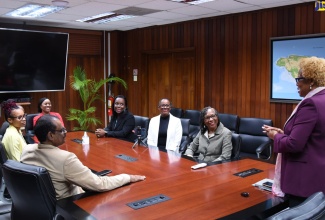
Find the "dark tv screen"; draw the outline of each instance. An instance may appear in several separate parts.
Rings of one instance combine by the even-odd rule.
[[[55,91],[64,91],[65,89],[68,43],[69,35],[65,33],[44,32],[9,29],[4,29],[0,28],[0,93],[13,93],[32,92]]]

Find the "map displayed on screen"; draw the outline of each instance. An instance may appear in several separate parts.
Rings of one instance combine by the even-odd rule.
[[[314,56],[324,58],[325,56],[324,50],[325,48],[325,36],[312,37],[293,39],[285,39],[281,38],[277,39],[271,39],[272,61],[272,65],[271,69],[272,71],[271,100],[274,99],[298,101],[302,99],[298,93],[296,84],[295,79],[298,75],[299,67],[299,62],[301,58]]]

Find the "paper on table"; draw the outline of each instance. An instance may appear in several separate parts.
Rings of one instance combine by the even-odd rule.
[[[259,188],[260,189],[268,191],[270,191],[271,193],[272,189],[264,186],[262,185],[266,182],[271,182],[273,184],[274,181],[272,179],[268,179],[266,178],[264,179],[259,181],[253,184],[252,185]]]

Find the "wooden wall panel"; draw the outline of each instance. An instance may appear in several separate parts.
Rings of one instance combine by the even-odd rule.
[[[218,112],[237,114],[242,117],[252,117],[271,118],[276,126],[281,128],[297,104],[273,103],[269,101],[270,91],[270,37],[277,37],[321,33],[325,33],[325,13],[315,12],[313,2],[300,4],[256,11],[235,14],[165,25],[127,31],[120,33],[126,37],[124,42],[126,48],[124,56],[130,56],[125,63],[120,65],[133,66],[120,76],[128,79],[130,86],[127,92],[129,96],[129,107],[134,114],[147,114],[137,103],[141,102],[143,106],[152,105],[156,106],[156,103],[148,103],[147,94],[143,92],[140,97],[134,98],[138,91],[145,89],[142,81],[147,81],[140,77],[137,83],[129,81],[134,66],[139,67],[139,73],[145,71],[145,59],[142,55],[144,51],[162,51],[167,50],[171,51],[191,47],[195,48],[196,58],[196,83],[195,88],[198,95],[191,100],[182,102],[183,108],[188,108],[192,102],[197,110],[209,105],[217,108]],[[120,53],[112,50],[111,54]]]

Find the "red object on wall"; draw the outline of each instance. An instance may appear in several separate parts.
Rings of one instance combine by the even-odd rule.
[[[108,105],[108,116],[112,116],[113,114],[113,109],[114,97],[113,96],[109,96],[108,99],[108,103],[107,101]]]

